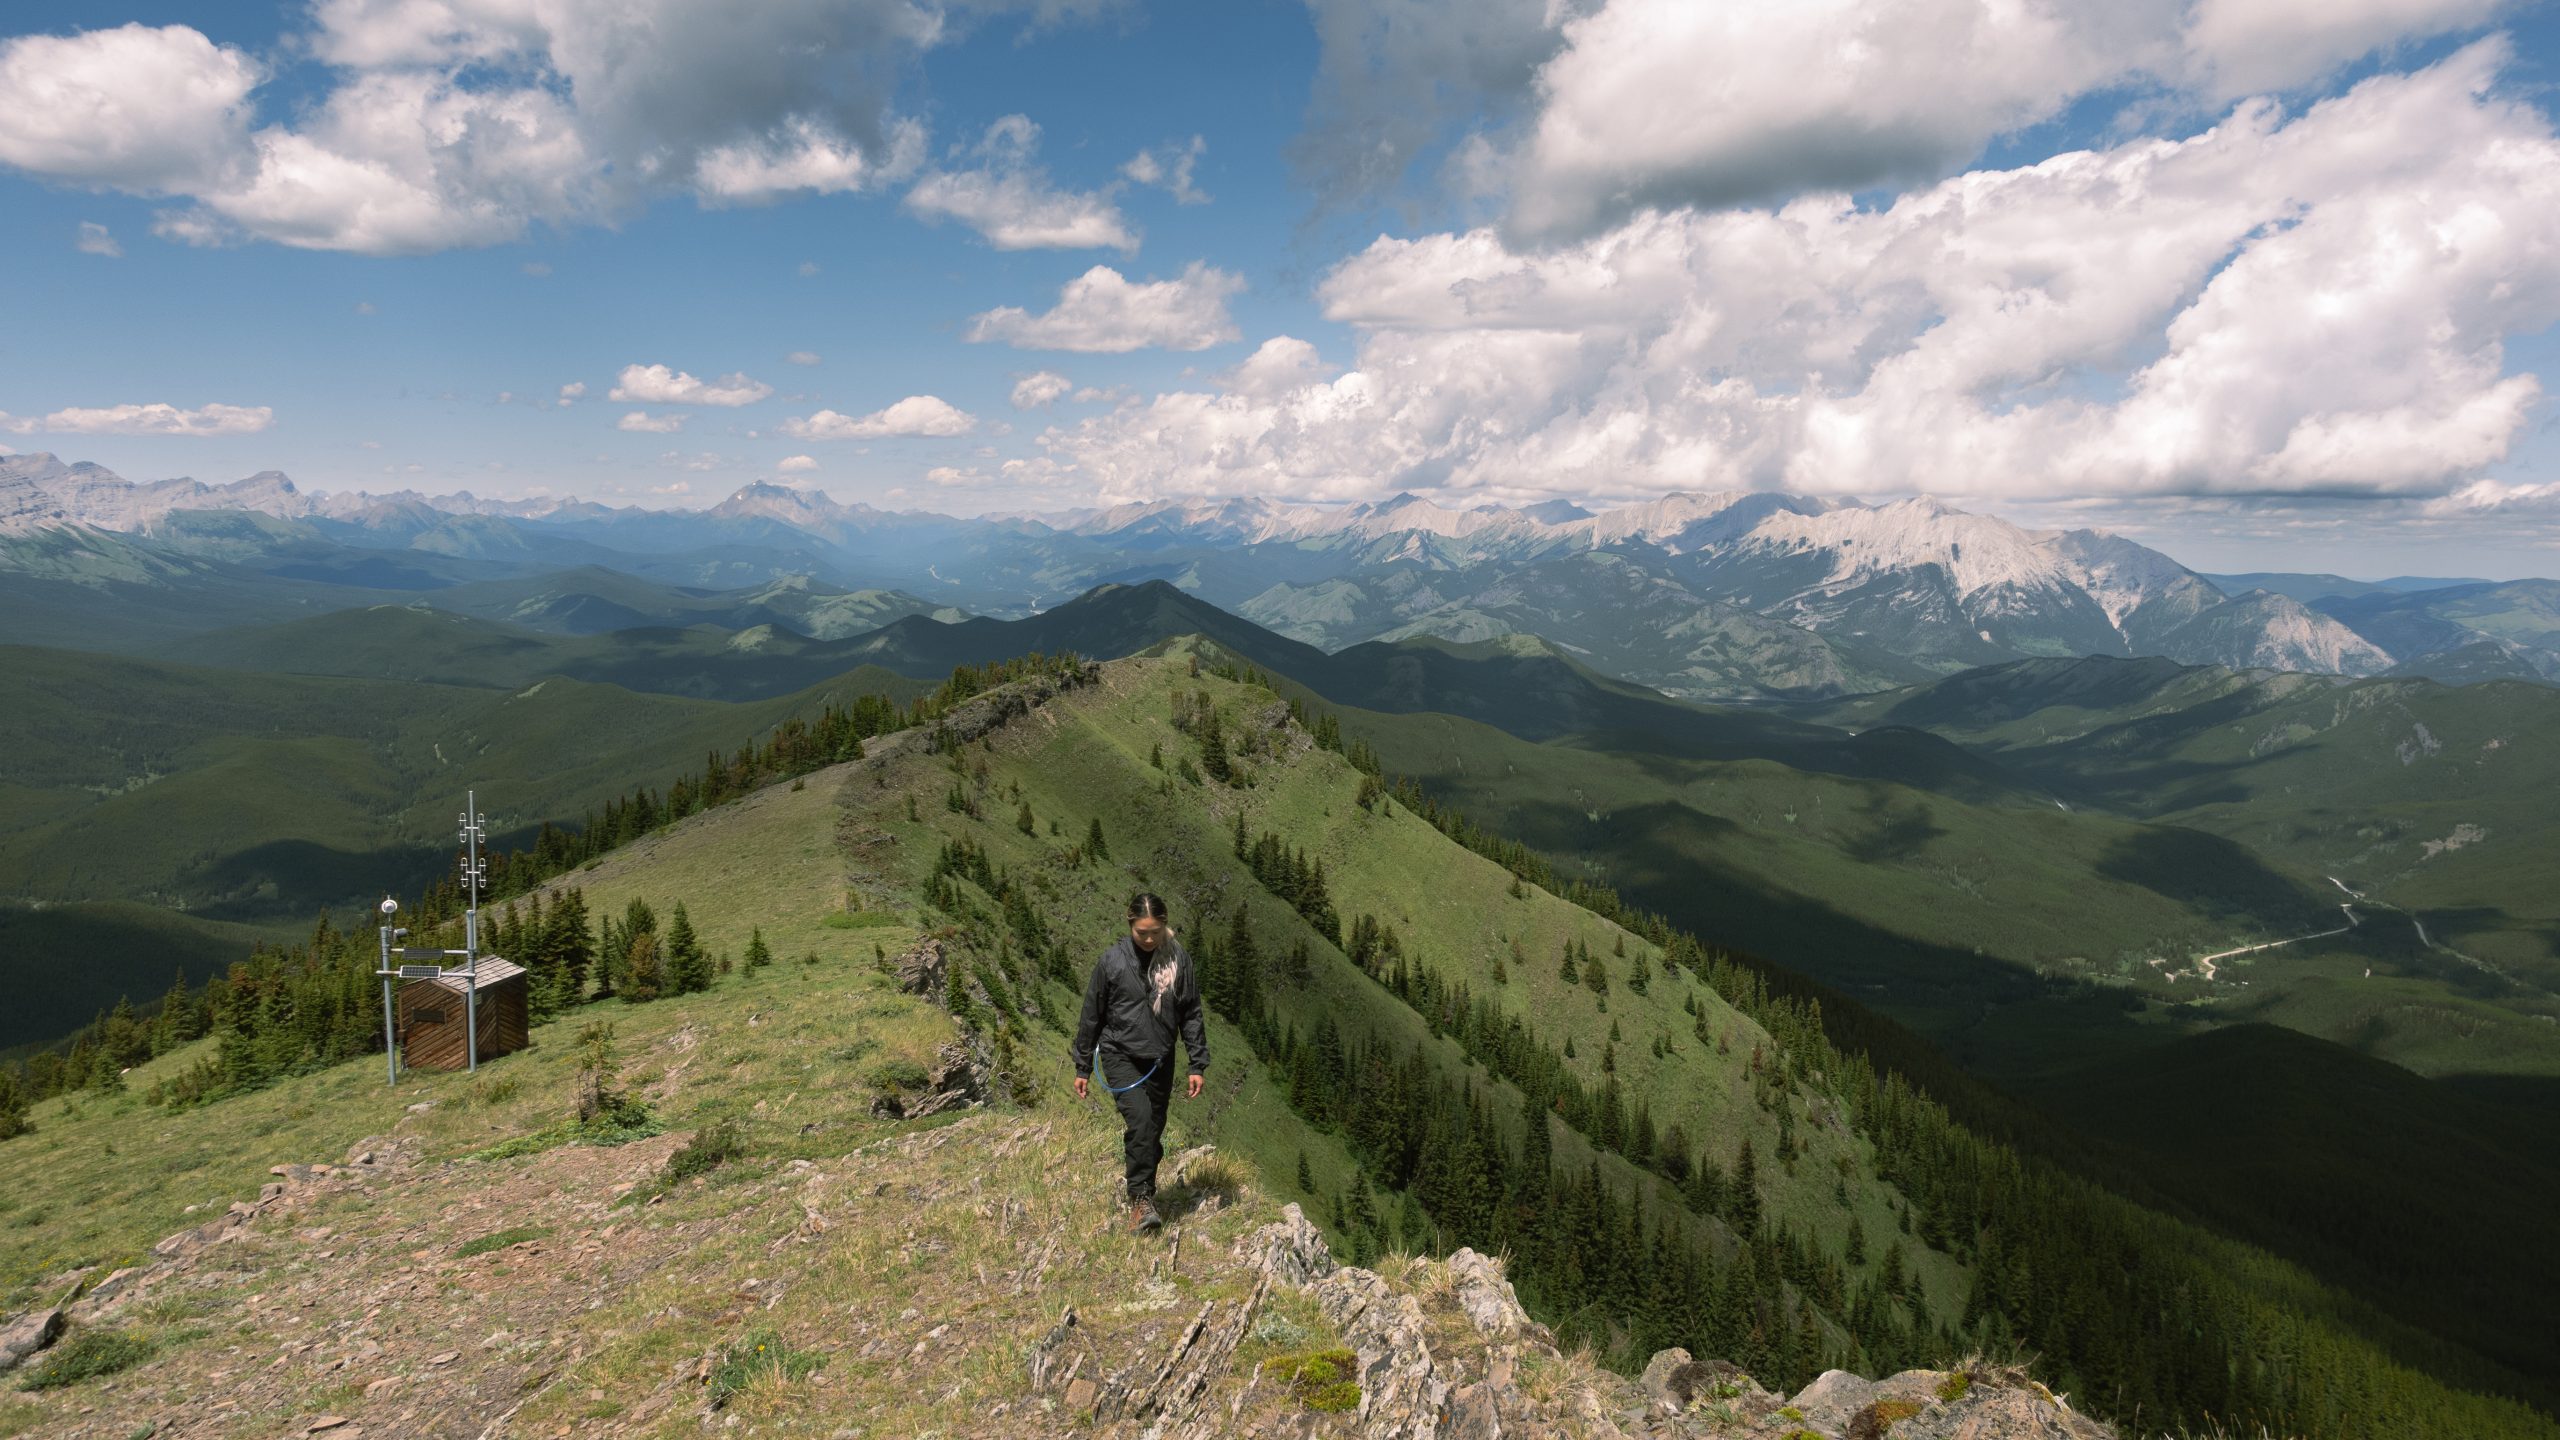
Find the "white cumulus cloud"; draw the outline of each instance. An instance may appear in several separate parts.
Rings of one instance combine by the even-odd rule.
[[[1312,343],[1282,334],[1263,343],[1248,359],[1217,378],[1231,392],[1260,396],[1278,395],[1321,378],[1325,369]]]
[[[662,364],[625,366],[608,398],[631,403],[738,407],[755,403],[772,395],[773,387],[739,372],[706,381]]]
[[[58,183],[173,198],[157,232],[193,245],[247,239],[372,254],[406,254],[516,240],[534,226],[613,222],[662,197],[689,196],[704,204],[760,203],[797,195],[876,191],[909,177],[926,153],[922,124],[896,107],[900,76],[920,57],[992,15],[1023,14],[1035,25],[1087,18],[1105,5],[1031,0],[797,0],[741,7],[679,0],[311,0],[273,50],[296,83],[259,90],[268,73],[258,60],[187,25],[120,27],[0,40],[0,163]]]
[[[1511,237],[1545,244],[1591,237],[1644,209],[1776,202],[1804,192],[1930,183],[1975,158],[1992,140],[2057,117],[2077,99],[2113,90],[2176,107],[2294,89],[2408,40],[2462,32],[2493,20],[2512,0],[2125,0],[2122,4],[1947,0],[1408,0],[1384,7],[1355,0],[1310,0],[1321,52],[1315,99],[1295,158],[1333,198],[1375,193],[1407,181],[1419,160],[1460,130],[1439,177],[1499,202]]]
[[[1053,371],[1042,370],[1022,377],[1013,386],[1010,395],[1011,404],[1018,409],[1031,409],[1046,406],[1073,391],[1073,383],[1065,376]]]
[[[1133,283],[1111,267],[1097,265],[1062,287],[1057,305],[1037,316],[1017,307],[1002,307],[973,316],[965,337],[972,342],[1000,341],[1016,347],[1115,354],[1148,347],[1196,351],[1237,338],[1239,333],[1227,310],[1227,300],[1245,287],[1240,276],[1195,261],[1176,279]]]
[[[625,414],[617,422],[617,429],[625,432],[646,433],[672,433],[680,430],[688,417],[682,414],[653,416],[644,411],[635,410]]]
[[[79,252],[110,258],[119,258],[125,253],[107,226],[96,222],[83,221],[79,223],[76,248]]]
[[[2560,320],[2560,141],[2538,109],[2498,92],[2504,48],[2492,40],[2415,74],[2379,76],[2291,117],[2271,102],[2246,102],[2192,139],[2144,140],[1949,178],[1873,208],[1831,192],[1769,208],[1649,210],[1573,245],[1517,249],[1495,228],[1379,240],[1337,266],[1317,288],[1327,316],[1362,332],[1352,369],[1330,379],[1277,339],[1225,377],[1224,393],[1170,392],[1043,433],[1044,454],[1113,497],[1172,492],[1353,497],[1402,484],[1514,495],[1735,487],[1999,497],[2178,495],[2442,495],[2512,453],[2542,393],[2536,376],[2508,371],[2505,343]]]
[[[1207,204],[1212,197],[1197,188],[1194,179],[1196,167],[1206,149],[1205,137],[1194,134],[1186,145],[1171,145],[1141,151],[1121,166],[1121,174],[1132,183],[1165,189],[1179,205]]]
[[[782,473],[802,473],[815,471],[820,467],[815,458],[808,455],[795,455],[779,460],[776,469]]]
[[[63,35],[26,35],[0,43],[0,163],[75,183],[151,191],[174,188],[229,174],[248,161],[249,95],[263,80],[261,67],[242,50],[216,44],[191,27],[130,25]]]
[[[213,437],[256,433],[267,429],[273,420],[272,408],[211,404],[188,410],[161,402],[89,408],[75,407],[56,410],[38,419],[13,420],[8,427],[21,433],[36,431],[111,435]]]
[[[786,419],[781,426],[783,432],[796,438],[816,440],[959,436],[972,430],[976,422],[974,417],[933,395],[908,396],[881,410],[856,418],[825,408],[805,418]]]
[[[979,163],[969,168],[936,170],[921,177],[903,198],[906,209],[929,222],[953,219],[977,231],[999,250],[1047,248],[1110,248],[1134,252],[1139,238],[1107,192],[1077,192],[1059,188],[1034,161],[1040,127],[1019,113],[995,121],[968,154]]]

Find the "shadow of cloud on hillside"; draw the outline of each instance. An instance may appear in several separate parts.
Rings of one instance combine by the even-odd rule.
[[[321,909],[363,903],[384,894],[412,898],[450,872],[454,850],[442,845],[400,845],[364,851],[344,850],[304,840],[277,840],[217,857],[178,876],[177,889],[205,898],[193,905],[194,912],[207,918],[257,921],[289,916],[307,918]]]
[[[1735,822],[1664,801],[1617,808],[1610,817],[1605,835],[1596,836],[1584,812],[1550,802],[1519,804],[1488,812],[1502,831],[1553,855],[1592,858],[1602,867],[1598,877],[1635,905],[1658,912],[1708,943],[1750,951],[1852,993],[1871,992],[1870,1002],[1896,1013],[1920,1008],[1955,1013],[2038,998],[2049,983],[2006,961],[1917,940],[1869,924],[1814,898],[1774,888],[1715,859],[1716,847],[1749,838]],[[1473,815],[1479,808],[1461,794],[1458,807]],[[1942,1027],[1913,1020],[1924,1031]]]
[[[2206,832],[2165,825],[2149,825],[2112,844],[2094,868],[2100,876],[2150,890],[2166,898],[2221,919],[2261,921],[2278,930],[2318,918],[2320,899],[2298,882],[2273,869],[2242,844]]]
[[[1930,808],[1923,804],[1904,814],[1891,814],[1885,797],[1878,796],[1863,811],[1875,820],[1871,829],[1846,839],[1840,847],[1846,856],[1861,863],[1880,863],[1912,857],[1933,841],[1950,833],[1935,823]]]

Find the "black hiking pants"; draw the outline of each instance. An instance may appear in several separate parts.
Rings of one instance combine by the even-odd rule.
[[[1162,1133],[1170,1105],[1175,1068],[1170,1054],[1159,1057],[1131,1057],[1105,1047],[1097,1055],[1098,1071],[1124,1121],[1124,1160],[1126,1191],[1131,1203],[1154,1197],[1157,1170],[1162,1154]]]

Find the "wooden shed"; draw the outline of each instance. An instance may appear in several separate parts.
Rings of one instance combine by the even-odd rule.
[[[478,1057],[483,1061],[524,1048],[529,1042],[528,982],[523,968],[502,958],[481,957],[474,977],[455,969],[436,979],[416,979],[400,985],[394,1000],[403,1067],[454,1070],[467,1068],[465,1029],[472,983],[477,984]]]

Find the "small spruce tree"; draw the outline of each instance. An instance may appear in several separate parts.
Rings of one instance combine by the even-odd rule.
[[[763,968],[773,963],[773,957],[769,947],[762,936],[760,927],[751,928],[751,936],[744,953],[744,968],[751,970]]]
[[[712,958],[691,924],[685,907],[680,901],[674,908],[668,928],[663,957],[666,991],[675,994],[695,993],[709,989],[715,972]]]
[[[659,998],[664,984],[661,962],[659,937],[654,930],[643,930],[633,936],[618,978],[617,992],[628,1003],[642,1003]]]

